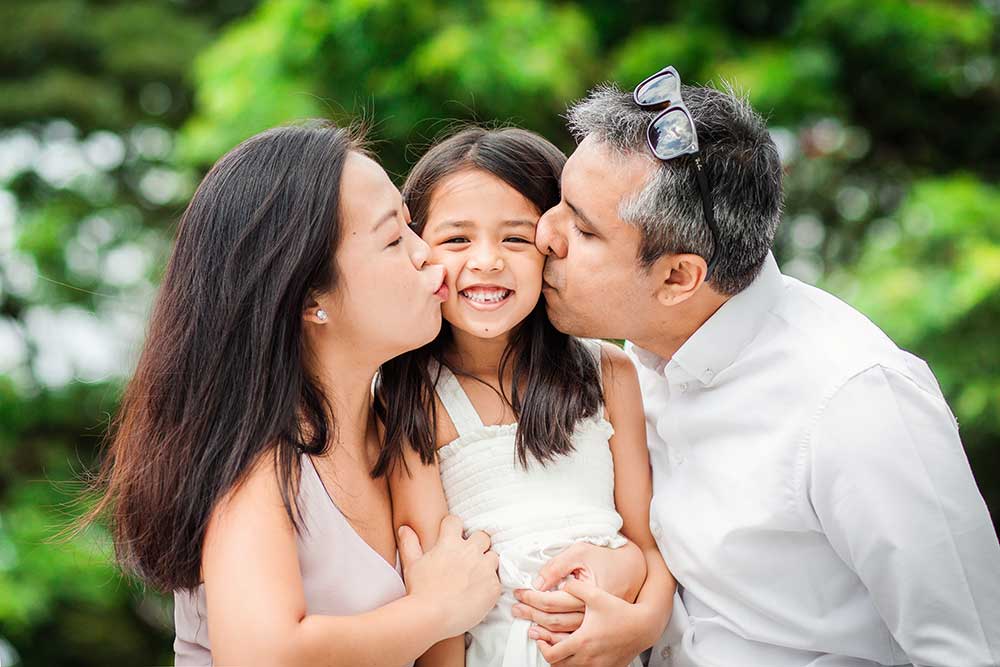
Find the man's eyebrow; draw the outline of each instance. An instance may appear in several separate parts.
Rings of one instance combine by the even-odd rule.
[[[598,227],[575,206],[568,200],[564,201],[571,210],[575,216],[579,219],[588,227],[592,229],[596,229]]]

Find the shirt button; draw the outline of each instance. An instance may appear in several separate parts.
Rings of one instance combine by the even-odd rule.
[[[660,657],[663,659],[669,659],[671,656],[671,648],[668,646],[664,646],[660,652]]]
[[[686,393],[688,387],[687,383],[680,383],[679,387],[682,393]]]

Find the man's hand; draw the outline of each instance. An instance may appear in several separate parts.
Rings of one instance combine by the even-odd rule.
[[[556,636],[561,637],[576,630],[583,621],[584,603],[563,591],[548,591],[568,577],[590,582],[611,594],[630,602],[634,601],[645,580],[646,564],[641,550],[631,542],[618,549],[597,546],[584,542],[577,542],[566,549],[543,566],[534,584],[535,589],[517,589],[514,593],[520,604],[514,605],[512,612],[514,617],[530,620]]]
[[[533,626],[529,629],[528,636],[537,640],[537,645],[545,660],[555,667],[573,667],[592,666],[623,667],[655,641],[663,629],[649,617],[649,612],[640,605],[628,603],[585,581],[570,580],[563,585],[561,592],[572,596],[583,602],[586,608],[582,624],[573,634],[553,632],[541,627]],[[655,636],[650,632],[650,628],[659,629]]]

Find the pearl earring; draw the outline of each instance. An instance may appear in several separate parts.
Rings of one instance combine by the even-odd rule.
[[[321,309],[318,309],[316,313],[317,318],[321,321],[323,322],[327,321],[328,317],[328,315],[325,310]]]

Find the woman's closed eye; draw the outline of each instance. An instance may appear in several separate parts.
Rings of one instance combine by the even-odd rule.
[[[398,236],[392,242],[388,243],[386,247],[389,248],[399,246],[402,240],[402,236]]]
[[[440,243],[445,244],[460,244],[469,243],[469,238],[462,236],[456,236],[445,239]]]
[[[503,242],[508,243],[508,242],[513,243],[534,244],[533,240],[526,238],[522,236],[509,236],[505,238],[504,237]]]

